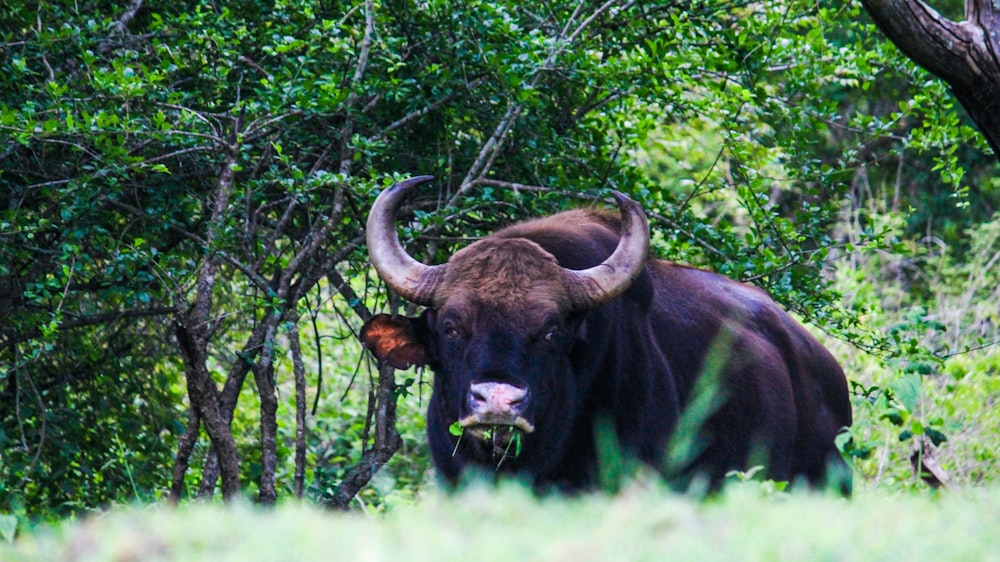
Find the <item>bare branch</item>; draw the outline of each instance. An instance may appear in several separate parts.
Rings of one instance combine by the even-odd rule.
[[[68,320],[59,324],[58,330],[63,331],[81,327],[112,323],[122,319],[155,316],[162,316],[178,312],[176,307],[158,307],[156,308],[131,310],[81,316],[76,317],[72,320]],[[3,342],[5,346],[12,343],[18,343],[41,337],[42,332],[36,328],[16,338]]]
[[[139,168],[170,159],[176,158],[186,154],[208,151],[213,148],[206,146],[196,146],[175,151],[150,158],[132,165],[133,168]]]
[[[332,288],[338,292],[363,322],[368,320],[371,316],[371,312],[365,304],[363,299],[359,298],[349,283],[341,277],[339,273],[335,270],[331,270],[327,276]]]
[[[576,41],[580,34],[598,17],[610,9],[613,5],[617,4],[621,0],[608,0],[596,10],[585,20],[574,31],[568,38],[563,47],[560,48],[560,53],[570,44]],[[626,8],[632,4],[630,2],[623,7]],[[581,6],[584,4],[581,1]]]
[[[338,224],[342,213],[342,208],[338,209],[336,203],[333,211],[327,219],[314,225],[310,233],[307,238],[308,242],[292,259],[283,271],[281,285],[279,289],[279,295],[286,296],[287,289],[290,285],[292,274],[296,273],[302,263],[316,254],[322,247],[326,241],[326,237],[336,224]]]
[[[298,207],[298,202],[295,197],[288,197],[285,209],[274,228],[273,227],[264,241],[260,254],[253,266],[253,271],[259,271],[261,267],[272,254],[274,252],[276,241],[284,231],[285,227],[292,216],[293,211]],[[263,205],[261,208],[267,207]]]
[[[113,32],[120,34],[124,34],[130,22],[141,8],[145,0],[133,0],[129,6],[119,19],[113,24]]]
[[[277,115],[273,115],[254,120],[246,127],[244,132],[245,140],[254,140],[268,135],[271,126],[291,116],[301,115],[302,110],[294,110]]]
[[[449,200],[448,205],[455,206],[460,198],[470,189],[476,180],[484,178],[489,172],[507,137],[523,110],[523,103],[514,101],[508,107],[493,133],[483,146],[456,191]],[[579,3],[556,38],[553,46],[545,60],[534,73],[528,86],[535,89],[548,71],[553,69],[555,62],[562,53],[579,38],[582,33],[600,16],[623,0],[608,0],[573,28],[585,5],[585,0]],[[626,8],[632,3],[624,3]]]
[[[372,40],[372,36],[374,32],[374,8],[372,0],[365,0],[365,24],[366,22],[364,37],[359,56],[359,61],[352,82],[355,86],[359,84],[363,78],[366,70],[371,48]]]
[[[220,133],[218,124],[210,119],[202,112],[183,106],[176,104],[159,102],[154,105],[180,111],[192,115],[200,120],[211,128],[212,134],[209,138],[216,142],[220,142],[222,138]],[[191,134],[198,134],[196,133],[188,133]]]
[[[510,105],[491,136],[483,146],[459,187],[448,202],[448,206],[455,206],[460,198],[466,193],[476,179],[486,175],[490,169],[484,164],[492,159],[492,154],[500,148],[510,129],[523,109],[523,105],[518,102]]]
[[[268,72],[263,68],[259,64],[248,57],[242,54],[237,57],[239,61],[243,62],[249,65],[255,69],[260,73],[268,78],[269,80],[273,80],[273,75]]]
[[[440,107],[454,98],[456,94],[452,93],[436,101],[425,107],[410,113],[387,126],[377,137],[383,137],[388,133],[393,131],[403,126],[408,123],[436,110]],[[471,91],[486,81],[485,78],[480,78],[470,83],[466,86],[466,91]]]
[[[545,186],[538,186],[486,178],[482,178],[474,181],[472,186],[487,186],[510,190],[516,193],[520,191],[545,192],[557,191],[553,188]]]

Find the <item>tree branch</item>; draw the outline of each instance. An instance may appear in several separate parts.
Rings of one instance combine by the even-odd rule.
[[[920,0],[861,0],[864,6],[878,27],[903,53],[919,65],[945,81],[987,140],[996,155],[1000,159],[1000,58],[997,51],[1000,46],[1000,7],[988,0],[966,0],[966,20],[959,23],[952,22]]]
[[[261,475],[259,485],[259,501],[265,505],[274,504],[277,498],[275,482],[277,459],[277,421],[276,417],[277,407],[276,387],[274,373],[274,351],[277,322],[282,313],[272,310],[269,315],[273,320],[269,322],[260,359],[251,367],[258,390],[260,406]]]
[[[961,52],[971,50],[973,41],[969,29],[947,19],[920,0],[861,0],[877,25],[904,54],[928,70],[949,82],[962,77],[960,69],[966,65]]]
[[[121,319],[154,316],[162,316],[176,313],[178,309],[174,307],[159,307],[149,309],[122,311],[82,316],[60,323],[57,330],[62,331],[80,327],[111,323]],[[43,333],[36,328],[14,339],[2,342],[4,346],[14,343],[19,343],[40,337]]]
[[[172,481],[168,500],[174,505],[178,505],[184,491],[184,476],[189,467],[190,457],[200,432],[200,416],[196,407],[193,405],[189,408],[188,423],[185,433],[179,438],[177,455],[175,459]]]
[[[306,454],[306,406],[307,402],[305,372],[298,329],[296,322],[291,322],[288,333],[290,350],[292,354],[293,369],[295,384],[295,464],[293,486],[295,497],[301,499],[304,492]]]
[[[443,105],[455,97],[456,93],[452,93],[418,110],[414,111],[395,121],[383,129],[376,138],[383,138],[389,133],[403,126],[408,123],[436,110]],[[466,85],[466,91],[471,91],[480,85],[485,82],[485,78],[480,78]]]
[[[142,7],[144,0],[133,0],[130,5],[122,15],[115,23],[113,26],[113,30],[122,35],[126,30],[128,25]]]

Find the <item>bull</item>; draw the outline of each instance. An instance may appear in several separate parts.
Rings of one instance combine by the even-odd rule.
[[[649,257],[649,226],[639,204],[615,192],[619,213],[588,209],[574,210],[509,226],[458,251],[446,263],[428,266],[412,258],[398,241],[395,218],[406,193],[431,177],[423,176],[400,182],[380,193],[370,212],[366,233],[371,262],[384,283],[408,301],[426,307],[418,317],[377,314],[364,324],[360,339],[376,358],[397,368],[428,366],[434,374],[427,416],[427,433],[434,466],[447,482],[455,485],[469,469],[517,473],[540,489],[576,490],[593,488],[599,481],[601,443],[595,435],[612,434],[623,454],[661,471],[672,464],[672,477],[688,483],[699,474],[716,488],[730,471],[763,464],[770,479],[827,486],[834,475],[845,494],[849,489],[849,472],[834,442],[838,432],[851,424],[852,415],[845,374],[831,353],[763,291],[708,271]],[[683,466],[668,458],[668,443],[690,443]],[[678,423],[697,402],[696,423]]]

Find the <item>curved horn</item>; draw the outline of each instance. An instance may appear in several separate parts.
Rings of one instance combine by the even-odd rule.
[[[366,232],[367,244],[371,261],[378,274],[389,287],[410,302],[426,306],[432,305],[436,287],[443,277],[445,265],[429,266],[421,263],[410,256],[402,246],[395,228],[396,215],[406,194],[416,186],[432,179],[432,176],[417,176],[397,183],[381,192],[374,202],[368,217]]]
[[[617,191],[613,192],[622,216],[620,239],[614,252],[602,263],[585,270],[564,270],[571,293],[572,306],[577,309],[587,309],[596,307],[609,301],[625,292],[642,272],[649,252],[650,238],[648,222],[639,204]]]

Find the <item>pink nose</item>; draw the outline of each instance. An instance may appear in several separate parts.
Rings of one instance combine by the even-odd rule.
[[[528,395],[527,390],[509,384],[492,382],[471,384],[468,396],[471,412],[484,420],[495,420],[499,423],[512,423],[518,416],[522,414],[527,404]]]

